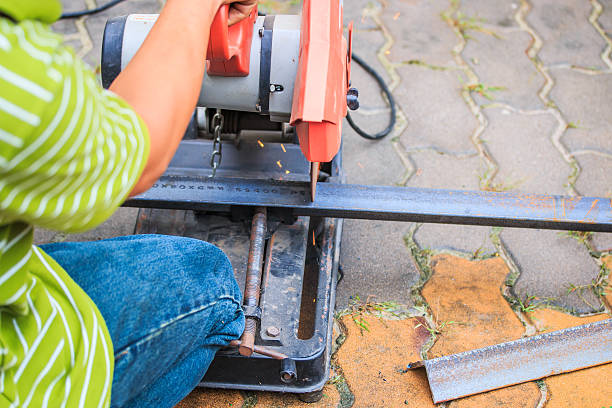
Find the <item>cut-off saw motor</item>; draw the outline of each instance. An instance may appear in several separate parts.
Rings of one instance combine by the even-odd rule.
[[[223,5],[213,20],[207,55],[207,66],[198,101],[193,124],[200,136],[214,138],[220,112],[223,117],[222,139],[243,140],[254,136],[263,143],[267,137],[276,142],[291,140],[296,132],[303,155],[311,164],[311,197],[313,201],[321,162],[330,162],[340,150],[342,122],[347,112],[347,104],[353,109],[358,108],[357,91],[349,88],[350,78],[352,23],[348,26],[348,42],[343,35],[343,15],[342,2],[337,0],[306,0],[303,5],[302,15],[276,15],[258,16],[256,8],[246,20],[228,27],[227,23],[229,6]],[[107,88],[136,53],[159,16],[154,14],[133,14],[109,20],[105,29],[101,68],[103,85]]]

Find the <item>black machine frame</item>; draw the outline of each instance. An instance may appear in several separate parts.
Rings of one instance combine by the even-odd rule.
[[[206,239],[211,237],[194,234],[192,230],[203,230],[207,215],[224,215],[229,223],[240,224],[242,228],[237,235],[249,241],[247,224],[257,208],[266,208],[268,230],[261,284],[261,294],[255,344],[287,357],[283,359],[262,355],[243,356],[234,348],[220,350],[200,386],[299,393],[306,400],[316,400],[328,378],[331,349],[333,316],[343,218],[348,218],[569,230],[612,232],[612,199],[546,195],[351,185],[343,183],[341,151],[332,162],[323,165],[316,200],[312,203],[309,196],[309,164],[304,158],[297,144],[268,143],[264,146],[253,144],[224,144],[224,162],[213,179],[207,165],[212,149],[212,141],[201,140],[183,140],[165,175],[147,192],[125,203],[129,206],[142,208],[136,232],[157,232],[186,235]],[[244,286],[246,257],[242,255],[232,259],[239,283]],[[302,320],[311,320],[309,336],[300,335]],[[191,227],[185,225],[185,217],[170,214],[192,214]],[[304,306],[312,297],[315,307],[304,311]],[[163,227],[168,218],[174,220],[172,225]]]

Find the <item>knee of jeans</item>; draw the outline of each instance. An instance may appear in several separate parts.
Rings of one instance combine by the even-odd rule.
[[[192,273],[190,275],[197,281],[204,282],[209,289],[219,293],[221,295],[230,295],[239,302],[241,301],[241,294],[236,281],[231,263],[225,253],[219,248],[207,242],[193,239],[189,239],[189,242],[183,242],[181,246],[180,252],[183,259],[183,264],[188,266]]]

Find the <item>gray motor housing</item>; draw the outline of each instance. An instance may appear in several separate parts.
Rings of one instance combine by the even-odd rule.
[[[197,107],[218,108],[238,111],[255,112],[270,116],[270,121],[281,122],[290,122],[294,84],[298,65],[301,17],[296,15],[276,15],[257,18],[252,39],[249,76],[243,77],[204,76]],[[107,88],[136,53],[157,19],[158,14],[132,14],[108,20],[105,28],[102,49],[101,71],[103,86]]]

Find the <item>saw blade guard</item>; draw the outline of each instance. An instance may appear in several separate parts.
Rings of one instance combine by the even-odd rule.
[[[299,65],[294,89],[291,122],[296,127],[302,152],[310,162],[329,162],[338,153],[341,142],[342,120],[346,116],[347,108],[348,73],[347,42],[343,36],[343,9],[342,2],[337,0],[304,0],[302,16]]]

